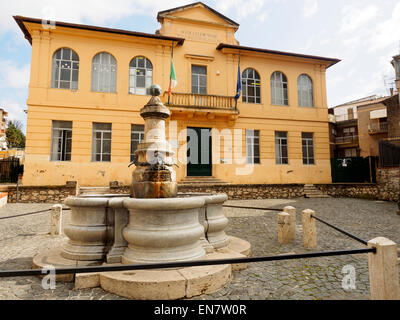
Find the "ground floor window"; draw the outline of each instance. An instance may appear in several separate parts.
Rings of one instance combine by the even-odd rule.
[[[275,135],[276,158],[276,164],[280,165],[284,164],[288,164],[288,136],[287,132],[276,132]]]
[[[131,147],[130,158],[131,162],[134,162],[135,160],[135,156],[134,154],[138,147],[139,143],[141,143],[144,139],[144,125],[131,125]]]
[[[260,142],[259,144],[260,137],[259,130],[246,130],[246,153],[247,163],[250,164],[260,164]]]
[[[109,123],[93,123],[93,133],[92,156],[92,162],[111,162],[111,145],[112,125]]]
[[[314,153],[314,144],[313,133],[302,133],[302,144],[303,160],[303,164],[306,165],[313,165],[315,164]]]
[[[51,161],[71,161],[72,137],[72,122],[68,121],[52,121],[52,134],[51,157]]]

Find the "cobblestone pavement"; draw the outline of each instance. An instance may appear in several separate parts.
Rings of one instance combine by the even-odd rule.
[[[194,299],[246,300],[250,299],[263,300],[291,299],[320,300],[369,299],[368,263],[366,255],[353,255],[333,257],[250,264],[247,270],[235,272],[232,282],[224,288],[213,294],[200,296]],[[372,239],[382,235],[400,244],[399,222],[400,218],[396,213],[398,207],[395,203],[350,199],[306,199],[301,198],[290,200],[266,200],[230,201],[229,204],[258,207],[279,208],[289,205],[297,208],[297,216],[298,232],[296,241],[288,245],[280,245],[277,241],[277,212],[224,208],[230,222],[227,233],[244,239],[252,244],[253,256],[271,255],[310,252],[302,248],[301,233],[301,211],[309,208],[315,210],[318,216],[366,240]],[[0,270],[30,269],[33,255],[44,250],[59,246],[66,241],[65,237],[53,237],[49,235],[49,212],[36,215],[4,220],[0,220]],[[96,300],[123,299],[99,288],[87,290],[73,290],[73,284],[57,283],[56,290],[42,290],[41,280],[36,277],[0,279],[0,300],[21,299],[53,300],[57,299]],[[364,248],[361,244],[318,222],[318,251]],[[50,208],[47,204],[9,204],[0,210],[0,218]],[[356,273],[356,290],[345,290],[341,287],[344,275],[341,270],[348,265],[354,266]],[[64,223],[68,223],[69,216],[68,211],[64,214]]]

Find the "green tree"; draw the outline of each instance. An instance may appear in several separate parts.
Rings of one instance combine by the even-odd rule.
[[[22,124],[19,120],[15,120],[13,121],[9,121],[8,123],[8,127],[6,131],[6,137],[7,143],[9,148],[25,148],[25,144],[26,138],[23,132],[22,131]]]

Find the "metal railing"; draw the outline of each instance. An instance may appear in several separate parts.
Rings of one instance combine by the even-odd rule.
[[[349,144],[358,143],[359,139],[359,136],[357,135],[349,135],[351,136],[336,137],[335,139],[335,143],[338,144]]]
[[[368,127],[369,133],[381,133],[388,132],[388,123],[386,122],[382,123],[370,123]]]
[[[168,104],[168,95],[166,92],[164,95],[165,100],[165,104],[172,107],[178,107],[200,109],[218,109],[229,110],[236,111],[236,106],[234,97],[228,96],[210,95],[206,95],[187,93],[172,93]]]

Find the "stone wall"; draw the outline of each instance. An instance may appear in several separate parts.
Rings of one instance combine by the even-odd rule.
[[[78,191],[78,185],[76,181],[72,181],[63,186],[18,186],[18,203],[40,203],[59,204],[63,203],[66,198],[70,196],[76,196]],[[1,188],[2,192],[8,192],[8,203],[15,203],[17,195],[17,186],[6,186]]]
[[[338,183],[333,184],[324,184],[316,185],[314,186],[324,193],[332,197],[339,198],[355,198],[374,199],[378,199],[379,193],[379,186],[376,184],[366,184]]]
[[[400,167],[394,168],[379,168],[377,171],[377,182],[379,186],[379,198],[382,200],[397,201],[399,200],[400,184]]]
[[[259,185],[233,185],[229,184],[225,185],[205,184],[201,185],[179,185],[178,189],[180,193],[226,193],[230,200],[284,199],[304,197],[304,184],[294,184],[272,185],[263,184]],[[391,201],[398,201],[399,197],[400,172],[400,168],[381,168],[377,170],[377,184],[353,184],[349,183],[337,184],[325,184],[315,185],[318,189],[332,197],[358,198]],[[68,196],[76,196],[80,190],[77,182],[72,181],[63,186],[19,186],[18,191],[18,202],[23,203],[63,203]],[[110,193],[115,194],[129,194],[131,188],[113,180],[110,184]],[[8,192],[8,202],[15,203],[16,197],[16,186],[5,186],[0,188],[0,192]]]
[[[262,199],[282,199],[304,197],[304,184],[271,185],[217,185],[211,184],[209,185],[180,185],[178,188],[179,193],[226,193],[229,197],[230,200],[239,200]]]

